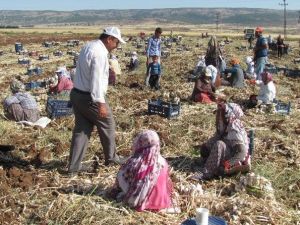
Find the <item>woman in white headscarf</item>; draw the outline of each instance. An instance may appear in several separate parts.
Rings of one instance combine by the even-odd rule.
[[[69,95],[73,87],[73,83],[71,79],[70,73],[67,70],[65,66],[61,67],[59,67],[55,72],[57,76],[58,80],[57,84],[55,85],[50,85],[50,93],[59,94],[65,94]]]

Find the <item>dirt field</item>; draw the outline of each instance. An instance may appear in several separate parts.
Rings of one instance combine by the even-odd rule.
[[[150,90],[144,87],[145,66],[145,58],[142,54],[143,48],[136,49],[136,44],[129,42],[120,50],[115,50],[124,73],[117,80],[117,85],[109,88],[108,97],[116,120],[117,150],[120,155],[129,156],[132,139],[140,130],[148,128],[156,130],[161,138],[163,155],[172,167],[172,179],[179,198],[182,214],[170,215],[148,212],[138,213],[124,205],[106,197],[105,193],[113,184],[118,167],[104,167],[102,149],[96,132],[93,132],[85,161],[92,161],[95,156],[99,157],[101,165],[97,173],[79,175],[71,178],[63,175],[58,171],[66,167],[74,121],[73,116],[53,120],[45,129],[25,127],[5,119],[2,104],[0,126],[1,144],[10,144],[15,146],[15,150],[8,152],[0,152],[0,224],[127,224],[179,224],[184,220],[195,215],[195,207],[207,207],[212,215],[223,217],[230,224],[239,224],[250,225],[265,224],[284,225],[300,225],[300,150],[299,146],[300,122],[300,78],[290,78],[281,73],[274,75],[277,89],[277,98],[285,102],[291,101],[293,111],[287,116],[276,114],[259,112],[255,109],[245,111],[244,121],[247,128],[255,130],[255,147],[252,165],[252,172],[268,179],[274,189],[274,196],[263,193],[235,190],[241,175],[200,183],[204,193],[197,193],[190,191],[197,182],[189,180],[190,176],[197,172],[199,155],[194,146],[199,145],[212,136],[215,131],[215,117],[213,112],[216,108],[216,104],[208,105],[197,104],[187,101],[193,89],[193,83],[187,82],[188,71],[194,69],[199,55],[205,54],[208,38],[202,39],[190,30],[175,33],[184,35],[182,43],[178,46],[173,43],[170,57],[162,59],[163,73],[161,86],[163,91],[174,92],[181,100],[181,113],[179,117],[170,120],[156,115],[147,115],[147,100],[161,96],[162,92]],[[57,66],[62,64],[69,65],[73,64],[73,56],[66,54],[68,50],[79,51],[85,41],[97,38],[98,31],[80,32],[65,32],[58,29],[54,32],[36,31],[17,32],[6,30],[0,30],[0,50],[4,51],[0,58],[0,93],[2,101],[9,93],[9,82],[18,75],[25,81],[40,80],[53,75]],[[35,57],[29,57],[33,65],[43,67],[43,74],[39,76],[31,76],[25,75],[27,68],[17,63],[20,56],[13,51],[15,41],[20,41],[29,52],[34,50],[49,55],[50,61],[40,61]],[[224,40],[224,36],[230,36],[232,42],[223,46],[227,62],[233,56],[240,58],[245,69],[245,57],[253,53],[246,48],[238,51],[237,47],[247,46],[247,42],[241,38],[241,34],[232,35],[223,31],[218,40]],[[290,68],[296,68],[300,65],[293,62],[294,58],[299,58],[299,44],[295,36],[288,41],[292,51],[280,60],[271,52],[269,61],[273,64]],[[241,103],[259,90],[248,85],[243,91],[225,87],[224,92],[231,101]],[[136,50],[141,61],[139,69],[134,72],[128,72],[125,67],[129,60],[125,53]],[[46,92],[45,88],[32,91],[39,102],[41,112],[45,116]],[[66,47],[66,40],[77,39],[81,40],[80,45],[76,47]],[[42,41],[55,41],[61,44],[50,48],[42,47]],[[53,55],[54,50],[62,50],[64,55],[58,58]],[[125,28],[127,35],[136,35],[138,31]],[[177,51],[182,44],[192,50],[186,51]]]

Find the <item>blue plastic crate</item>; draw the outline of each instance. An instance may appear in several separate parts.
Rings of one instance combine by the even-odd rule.
[[[23,51],[23,47],[22,43],[17,43],[19,42],[15,43],[15,52],[18,53],[21,51]]]
[[[291,108],[291,102],[286,103],[279,101],[278,100],[275,106],[275,109],[276,113],[286,115],[290,114]]]
[[[18,64],[25,65],[26,65],[30,64],[30,60],[28,59],[18,59]]]
[[[286,76],[294,78],[300,77],[300,70],[288,70],[290,69],[286,70],[286,74],[285,72]]]
[[[222,218],[214,216],[209,216],[208,223],[208,225],[227,225],[227,222]],[[180,225],[201,225],[196,222],[195,218],[191,218],[186,220]]]
[[[53,54],[54,56],[58,56],[59,57],[63,55],[63,52],[58,50],[56,51],[54,51]]]
[[[34,68],[28,68],[27,70],[27,74],[30,75],[38,75],[42,74],[42,68],[38,67]]]
[[[56,118],[64,116],[68,116],[73,114],[73,111],[71,102],[67,100],[63,100],[49,99],[48,97],[46,110],[48,115],[52,120],[52,118]]]
[[[159,99],[155,100],[148,100],[148,114],[152,115],[153,114],[157,114],[169,119],[173,117],[178,116],[180,113],[180,107],[181,109],[180,103],[178,104],[167,102],[165,102]]]
[[[34,89],[37,88],[46,87],[46,82],[28,82],[30,83],[25,83],[25,89],[28,90]]]

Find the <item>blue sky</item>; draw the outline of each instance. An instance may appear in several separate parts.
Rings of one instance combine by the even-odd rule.
[[[142,9],[165,8],[194,7],[235,7],[258,8],[265,8],[280,9],[284,8],[278,4],[283,2],[283,0],[0,0],[0,10],[50,10],[67,11],[87,9]],[[294,10],[300,10],[300,0],[285,0],[288,4],[287,9]]]

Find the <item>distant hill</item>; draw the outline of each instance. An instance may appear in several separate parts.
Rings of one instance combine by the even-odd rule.
[[[68,11],[26,11],[0,10],[0,26],[18,26],[45,25],[49,24],[56,25],[63,25],[67,24],[80,25],[93,25],[101,23],[114,22],[121,24],[126,24],[130,23],[135,24],[140,24],[144,22],[151,21],[162,23],[177,23],[200,24],[213,24],[216,20],[216,14],[220,12],[222,24],[233,24],[247,26],[263,25],[264,26],[277,26],[283,24],[283,10],[263,9],[235,8],[179,8],[175,9],[143,9],[121,10],[90,10]],[[287,10],[287,21],[288,25],[296,25],[298,21],[298,11],[294,10]]]

